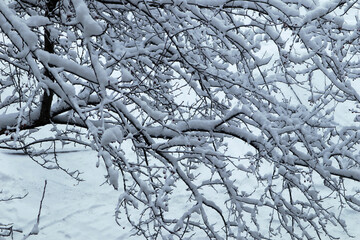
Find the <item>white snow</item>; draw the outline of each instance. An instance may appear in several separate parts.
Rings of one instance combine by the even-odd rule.
[[[97,154],[88,150],[69,153],[62,153],[58,155],[60,161],[71,169],[79,169],[84,172],[82,176],[85,181],[78,183],[62,172],[57,170],[45,170],[26,156],[19,154],[9,154],[5,150],[0,150],[0,178],[2,194],[0,192],[0,199],[12,195],[17,196],[29,193],[23,200],[16,200],[5,202],[0,202],[0,223],[13,223],[13,229],[22,229],[23,233],[14,232],[14,239],[21,239],[30,232],[39,234],[30,236],[26,239],[46,240],[53,239],[73,239],[77,240],[88,239],[106,239],[110,240],[133,239],[139,239],[139,237],[130,238],[131,230],[125,218],[120,220],[121,226],[117,225],[114,219],[115,209],[120,193],[107,184],[103,185],[104,180],[103,176],[107,171],[103,168],[96,168]],[[39,226],[36,222],[45,179],[48,180]]]
[[[77,20],[81,23],[84,29],[83,33],[84,37],[88,37],[101,34],[103,30],[102,29],[100,25],[90,16],[89,10],[83,0],[72,0],[73,5],[74,3],[76,14]]]
[[[128,82],[132,81],[133,77],[131,73],[124,67],[122,67],[121,72],[121,80],[124,82]]]
[[[7,21],[9,21],[14,29],[16,29],[18,35],[22,36],[21,37],[26,43],[30,50],[35,50],[37,45],[38,39],[37,35],[29,29],[29,28],[22,19],[21,19],[14,14],[2,0],[0,3],[0,13],[4,15],[0,17],[0,25],[4,24],[3,20],[4,21],[3,16],[5,17],[6,17]]]
[[[39,224],[36,222],[33,227],[30,233],[31,234],[35,234],[36,236],[39,232]]]
[[[47,17],[39,16],[33,16],[29,17],[26,21],[26,24],[30,27],[37,27],[44,26],[50,24],[51,24],[51,23]]]
[[[123,135],[121,129],[118,127],[111,127],[113,128],[106,129],[103,134],[101,140],[101,145],[104,146],[108,145],[110,143],[118,141],[118,142],[122,142],[123,138]]]

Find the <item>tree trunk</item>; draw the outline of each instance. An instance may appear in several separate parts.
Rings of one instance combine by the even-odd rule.
[[[50,122],[50,118],[51,108],[54,92],[50,89],[47,91],[45,90],[41,100],[41,107],[39,119],[37,120],[37,124],[42,125],[46,124]],[[45,28],[44,33],[44,50],[50,53],[54,53],[54,44],[51,39],[50,34],[49,28]],[[53,16],[53,11],[55,8],[58,1],[59,0],[48,0],[46,6],[46,11],[45,16],[49,18]],[[46,69],[45,76],[53,81],[54,81],[54,78],[51,73],[47,70]]]

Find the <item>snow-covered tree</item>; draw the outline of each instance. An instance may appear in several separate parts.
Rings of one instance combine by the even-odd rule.
[[[137,233],[148,239],[198,239],[202,236],[209,239],[273,239],[283,236],[287,239],[337,238],[331,230],[335,224],[347,234],[342,210],[360,211],[360,181],[360,114],[359,78],[360,74],[360,22],[358,18],[359,3],[355,0],[215,0],[16,0],[7,4],[0,0],[0,148],[21,149],[45,168],[62,170],[80,181],[79,171],[64,169],[55,157],[59,144],[74,143],[90,147],[98,152],[100,166],[105,166],[107,180],[120,194],[115,218],[127,218]],[[39,134],[39,129],[47,129],[47,134]]]

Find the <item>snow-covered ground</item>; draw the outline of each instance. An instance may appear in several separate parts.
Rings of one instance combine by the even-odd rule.
[[[91,151],[82,151],[58,154],[61,161],[71,163],[73,169],[79,169],[84,172],[81,176],[86,180],[78,184],[63,172],[56,170],[47,170],[38,165],[26,156],[19,154],[11,154],[5,151],[0,151],[0,188],[3,192],[0,198],[28,194],[24,199],[5,202],[0,202],[0,224],[14,223],[14,229],[22,229],[23,233],[14,232],[14,239],[23,239],[32,229],[36,221],[45,179],[48,181],[39,226],[40,234],[30,236],[26,239],[37,239],[41,240],[58,239],[129,239],[130,230],[124,218],[124,226],[120,227],[114,222],[114,210],[120,193],[107,184],[102,185],[105,173],[104,169],[96,168],[97,154]]]

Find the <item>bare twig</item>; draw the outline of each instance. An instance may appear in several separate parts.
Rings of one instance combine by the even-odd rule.
[[[39,210],[37,218],[37,224],[39,224],[40,218],[42,207],[43,202],[45,195],[46,188],[47,184],[47,180],[45,180],[45,184],[44,185],[42,197],[40,203]]]
[[[24,240],[28,238],[29,236],[33,235],[37,235],[39,232],[39,225],[41,213],[43,202],[45,195],[47,183],[47,180],[45,180],[45,184],[44,185],[42,197],[40,201],[39,212],[38,210],[37,220],[29,234],[28,234],[22,239]]]

